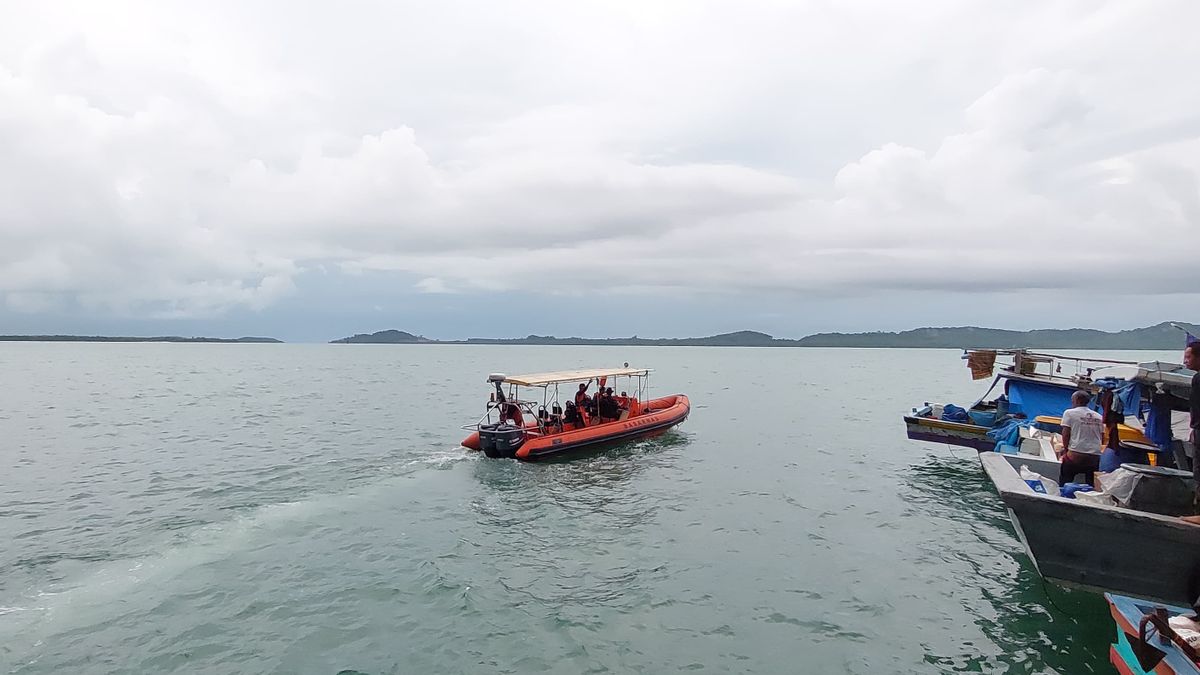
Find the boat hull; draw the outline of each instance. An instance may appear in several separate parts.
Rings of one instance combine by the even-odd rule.
[[[525,461],[535,461],[589,451],[612,445],[661,434],[686,420],[690,412],[690,401],[686,395],[678,394],[651,400],[647,403],[644,412],[636,417],[543,436],[531,435],[515,452],[514,458]],[[462,442],[465,448],[480,450],[478,433],[474,433]],[[529,425],[526,430],[536,430],[536,425]]]
[[[1200,592],[1200,527],[1173,517],[1109,506],[1099,505],[1034,492],[1019,476],[1016,469],[1000,454],[981,452],[980,459],[988,476],[996,487],[1019,537],[1039,573],[1045,578],[1068,585],[1113,592],[1177,605],[1190,605]]]
[[[997,443],[986,436],[989,427],[963,423],[948,422],[931,418],[905,415],[904,419],[908,439],[972,448],[980,452],[992,450]]]

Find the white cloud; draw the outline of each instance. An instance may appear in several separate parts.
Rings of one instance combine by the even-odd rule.
[[[435,294],[446,294],[456,292],[445,284],[445,282],[436,277],[426,277],[417,282],[415,286],[418,290],[424,293]]]
[[[260,309],[295,291],[294,277],[304,269],[394,270],[413,275],[422,293],[530,288],[561,292],[870,294],[880,289],[1006,290],[1080,288],[1148,294],[1198,285],[1200,212],[1200,91],[1190,85],[1200,52],[1188,29],[1200,20],[1200,7],[1182,0],[1135,4],[1050,2],[1033,9],[970,3],[901,8],[889,3],[588,3],[357,5],[351,10],[299,4],[17,6],[0,10],[0,289],[9,307],[35,313],[65,302],[133,315],[212,316],[234,307]],[[1173,272],[1115,274],[1135,263]]]

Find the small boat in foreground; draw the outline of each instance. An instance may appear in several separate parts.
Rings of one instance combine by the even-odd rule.
[[[1116,642],[1109,649],[1109,660],[1120,675],[1200,675],[1196,651],[1171,623],[1171,617],[1189,617],[1194,615],[1193,610],[1185,607],[1160,605],[1124,596],[1106,593],[1105,598],[1117,628]]]
[[[646,400],[648,369],[626,368],[561,371],[512,376],[498,373],[490,375],[487,381],[494,386],[485,414],[477,423],[463,428],[474,432],[461,442],[464,447],[482,452],[488,457],[517,459],[530,461],[593,449],[614,443],[658,435],[683,422],[690,414],[690,401],[686,395],[676,394]],[[561,404],[559,386],[565,384],[587,384],[598,382],[596,398],[589,397],[582,407],[577,407],[573,398]],[[627,388],[618,395],[601,396],[607,388],[626,377]],[[535,393],[539,388],[541,392],[540,400],[521,398],[531,390]],[[573,397],[576,391],[572,388],[566,395]]]
[[[1191,604],[1200,594],[1200,526],[1183,521],[1179,516],[1196,514],[1192,501],[1194,486],[1190,474],[1173,469],[1127,464],[1121,466],[1146,478],[1150,489],[1129,508],[1035,491],[1002,454],[986,452],[979,456],[988,477],[994,483],[1019,537],[1040,575],[1049,580],[1099,591],[1109,591],[1172,604]]]

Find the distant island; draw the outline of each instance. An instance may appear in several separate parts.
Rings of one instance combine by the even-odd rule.
[[[419,344],[423,343],[436,344],[440,342],[397,330],[386,330],[368,334],[357,334],[352,336],[331,341],[330,344]]]
[[[523,338],[469,338],[465,340],[437,340],[398,330],[389,330],[368,334],[360,334],[332,341],[337,344],[449,344],[526,345],[651,346],[811,347],[1002,349],[1023,348],[1046,349],[1177,349],[1183,347],[1184,335],[1177,325],[1196,335],[1200,335],[1200,325],[1180,322],[1164,322],[1150,327],[1114,332],[1085,329],[1054,329],[1019,331],[972,327],[923,328],[900,332],[823,333],[796,339],[777,338],[757,331],[741,331],[705,337],[683,338],[590,338],[529,335]]]
[[[1014,349],[1019,348],[1050,349],[1107,349],[1112,350],[1163,349],[1182,349],[1185,343],[1185,334],[1176,325],[1195,335],[1200,335],[1200,325],[1180,322],[1164,322],[1148,327],[1112,332],[1089,329],[1045,329],[1026,331],[1017,331],[972,327],[922,328],[902,332],[836,333],[827,333],[808,336],[798,341],[800,346],[824,347],[954,348]]]
[[[751,331],[743,331],[708,337],[692,338],[660,338],[648,339],[635,336],[627,338],[581,338],[577,337],[559,338],[551,336],[530,335],[523,338],[471,338],[451,341],[435,340],[398,330],[387,330],[369,334],[360,334],[332,341],[336,344],[454,344],[493,345],[557,345],[626,346],[636,345],[655,346],[798,346],[797,341],[776,339],[767,334]]]
[[[613,346],[798,347],[1004,349],[1170,350],[1181,349],[1184,343],[1184,334],[1176,325],[1195,335],[1200,335],[1200,325],[1181,322],[1164,322],[1150,327],[1112,332],[1089,329],[1051,329],[1019,331],[974,327],[929,327],[899,332],[821,333],[797,339],[779,338],[757,331],[739,331],[703,337],[677,338],[644,338],[636,336],[616,338],[559,337],[534,335],[518,338],[470,338],[463,340],[439,340],[395,329],[355,335],[331,341],[335,344],[519,345]],[[279,344],[284,341],[269,337],[243,337],[235,338],[155,336],[0,335],[0,342],[62,342]]]
[[[88,336],[66,335],[0,335],[0,341],[16,342],[127,342],[138,343],[153,342],[186,343],[281,343],[284,341],[268,337],[252,337],[228,338],[167,336],[144,337],[118,336]]]

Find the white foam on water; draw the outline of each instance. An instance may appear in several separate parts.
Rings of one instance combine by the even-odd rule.
[[[40,591],[37,595],[41,611],[0,626],[0,639],[14,649],[24,645],[33,646],[48,636],[64,631],[103,622],[112,618],[114,609],[131,610],[136,608],[136,594],[146,588],[158,588],[188,571],[223,558],[247,544],[254,529],[268,524],[276,505],[260,508],[261,513],[200,527],[185,542],[142,557],[100,563],[81,576],[53,588]]]
[[[481,454],[461,447],[450,448],[409,460],[400,465],[400,468],[415,467],[426,467],[436,469],[444,469],[462,462],[477,460]]]
[[[164,550],[142,556],[96,564],[85,574],[52,588],[43,589],[35,595],[37,606],[0,607],[0,643],[30,659],[48,636],[112,620],[115,606],[125,611],[135,611],[139,599],[149,607],[162,600],[161,589],[170,582],[199,567],[226,559],[239,552],[288,535],[280,530],[314,521],[335,513],[352,513],[363,508],[364,503],[391,493],[425,469],[442,469],[476,458],[460,448],[421,457],[393,467],[396,471],[352,493],[318,495],[304,500],[263,505],[225,521],[199,526],[181,543],[167,545]]]
[[[14,607],[0,606],[0,616],[11,613],[33,611],[45,611],[46,607]]]

